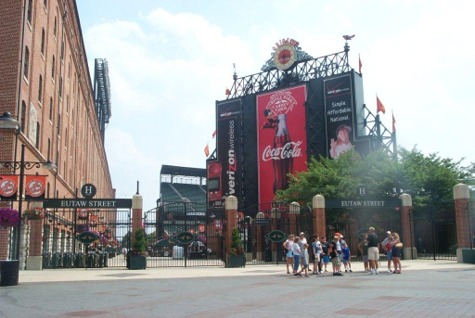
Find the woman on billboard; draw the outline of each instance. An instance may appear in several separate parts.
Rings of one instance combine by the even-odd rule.
[[[352,146],[349,136],[350,138],[351,127],[341,124],[336,130],[337,141],[333,138],[330,139],[330,154],[331,158],[336,159],[340,154],[353,148],[353,144]]]

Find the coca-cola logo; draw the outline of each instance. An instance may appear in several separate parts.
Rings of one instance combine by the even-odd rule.
[[[262,155],[262,161],[279,160],[294,158],[302,156],[302,152],[300,147],[303,141],[299,141],[297,142],[288,142],[283,146],[274,148],[269,145],[263,150]]]

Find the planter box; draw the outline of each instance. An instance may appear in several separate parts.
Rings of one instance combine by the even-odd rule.
[[[468,249],[464,248],[463,250],[462,248],[462,253],[463,263],[466,263],[475,264],[475,249]]]
[[[226,261],[226,267],[228,268],[245,267],[246,261],[245,255],[228,255]]]
[[[127,268],[133,270],[142,269],[146,269],[146,256],[134,255],[129,255],[127,258]]]

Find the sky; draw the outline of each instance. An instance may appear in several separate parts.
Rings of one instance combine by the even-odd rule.
[[[417,148],[425,154],[438,153],[442,158],[464,159],[463,163],[475,162],[475,148],[470,138],[475,112],[472,83],[475,70],[473,43],[475,1],[401,0],[322,1],[318,0],[242,0],[238,1],[218,0],[77,0],[78,9],[91,76],[93,72],[95,58],[106,58],[109,64],[112,116],[106,130],[105,145],[113,184],[118,198],[128,198],[135,194],[138,180],[145,210],[154,208],[160,192],[160,167],[164,165],[206,168],[205,145],[214,150],[216,141],[211,137],[215,129],[215,102],[226,98],[225,90],[232,87],[234,69],[239,77],[256,74],[271,56],[274,44],[281,39],[292,38],[298,41],[302,50],[315,57],[342,51],[345,41],[341,35],[356,35],[350,42],[349,63],[357,71],[359,56],[362,63],[365,104],[376,114],[376,94],[387,110],[381,117],[383,124],[391,130],[391,112],[396,119],[397,144],[407,149]]]

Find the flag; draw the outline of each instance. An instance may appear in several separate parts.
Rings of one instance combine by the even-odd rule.
[[[396,132],[396,128],[395,124],[396,122],[393,111],[392,113],[392,132]]]
[[[216,130],[215,130],[212,135],[212,138],[215,138],[216,136]]]
[[[1,182],[0,183],[0,200],[14,200],[16,199],[19,182],[19,176],[17,175],[5,175],[1,174],[0,177]]]
[[[377,101],[377,113],[382,112],[384,115],[385,113],[385,108],[384,106],[379,99],[377,95],[376,97],[377,99],[376,103]]]
[[[361,75],[362,65],[362,64],[360,56],[359,57],[359,72]]]
[[[208,143],[204,149],[204,152],[206,156],[207,157],[208,157],[210,153],[209,148],[209,146]]]
[[[44,195],[46,186],[46,175],[27,175],[26,178],[25,186],[26,190],[26,199],[29,200],[39,200],[44,199]]]
[[[226,87],[225,94],[227,96],[231,95],[231,90],[227,88]]]

